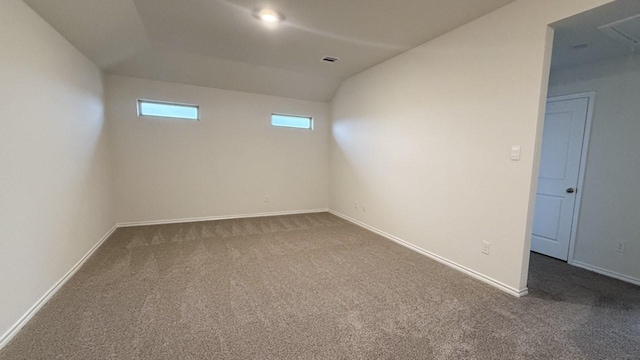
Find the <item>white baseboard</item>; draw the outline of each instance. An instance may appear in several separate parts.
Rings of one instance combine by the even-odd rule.
[[[8,330],[0,338],[0,350],[4,347],[28,322],[56,292],[70,279],[87,260],[109,237],[117,228],[149,225],[168,224],[217,220],[259,217],[302,214],[328,212],[327,208],[322,209],[315,209],[272,212],[248,214],[191,218],[150,221],[119,223],[113,226],[84,256],[51,288]]]
[[[329,208],[325,208],[321,209],[311,209],[303,210],[283,211],[247,214],[227,215],[206,217],[188,218],[161,220],[130,222],[118,223],[117,228],[126,227],[130,227],[152,225],[172,224],[183,223],[209,221],[231,219],[262,217],[274,216],[291,215],[315,213],[328,212]]]
[[[412,244],[404,240],[389,234],[364,223],[349,217],[333,210],[329,210],[329,212],[348,221],[384,237],[410,249],[448,266],[495,287],[505,292],[517,297],[522,297],[528,294],[528,288],[520,289],[516,289],[501,282],[450,260]]]
[[[573,260],[568,264],[575,266],[594,272],[613,278],[629,283],[640,286],[640,279],[619,273],[605,269],[585,263],[579,261]]]
[[[89,258],[109,237],[117,228],[150,225],[168,224],[217,220],[273,216],[328,212],[382,236],[408,248],[431,258],[515,296],[520,297],[528,293],[527,289],[518,290],[491,278],[414,245],[335,211],[327,209],[313,209],[311,210],[299,210],[235,215],[177,219],[120,223],[115,225],[50,289],[8,330],[0,338],[0,349],[6,345],[28,322],[57,291],[68,281]],[[609,271],[606,275],[619,278],[624,276],[619,274],[611,276]],[[640,283],[636,278],[629,282]],[[593,271],[599,272],[603,269]]]
[[[56,284],[55,284],[10,328],[0,337],[0,349],[2,349],[29,321],[58,290],[69,280],[90,257],[109,237],[117,228],[116,224],[78,261]]]

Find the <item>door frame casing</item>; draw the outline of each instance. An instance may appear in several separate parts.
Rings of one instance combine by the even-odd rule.
[[[568,263],[573,265],[574,254],[577,235],[578,224],[585,178],[589,144],[590,140],[596,92],[592,91],[586,92],[547,97],[547,103],[569,100],[581,99],[588,98],[587,112],[585,124],[585,130],[583,138],[578,177],[576,197],[574,205],[569,243]]]

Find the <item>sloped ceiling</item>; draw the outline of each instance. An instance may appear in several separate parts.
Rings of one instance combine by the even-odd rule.
[[[329,101],[344,79],[419,45],[511,2],[511,0],[284,0],[110,0],[24,0],[81,51],[107,73],[319,101]],[[264,6],[284,13],[285,21],[274,28],[266,27],[251,14]],[[333,64],[321,62],[321,58],[328,55],[340,58],[339,62]]]

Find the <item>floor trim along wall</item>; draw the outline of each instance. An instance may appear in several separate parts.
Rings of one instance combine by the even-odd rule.
[[[115,225],[77,262],[56,284],[55,284],[8,330],[0,338],[0,350],[4,347],[29,321],[46,303],[80,268],[93,254],[111,235],[117,228],[117,225]]]
[[[597,273],[606,276],[620,280],[629,283],[640,286],[640,279],[608,270],[595,266],[584,263],[579,261],[573,260],[568,264],[575,266]]]
[[[118,228],[127,227],[194,222],[231,219],[288,215],[329,212],[350,222],[384,237],[406,247],[475,278],[517,297],[525,296],[528,292],[527,288],[518,290],[491,278],[414,245],[380,230],[332,210],[324,208],[320,209],[286,211],[206,217],[163,220],[119,223],[113,226],[78,262],[52,287],[0,338],[0,349],[6,345],[28,322],[57,291],[69,280],[90,257],[112,234]],[[622,275],[609,272],[583,264],[574,262],[575,265],[640,285],[638,280],[629,278],[621,279]]]
[[[328,212],[328,208],[320,209],[285,211],[260,213],[236,215],[189,218],[165,220],[119,223],[113,226],[84,256],[51,288],[7,331],[0,338],[0,349],[2,349],[29,321],[44,305],[79,269],[93,254],[113,233],[117,229],[123,227],[180,223],[230,219],[274,216],[304,214],[313,213]]]
[[[247,214],[229,215],[205,217],[172,219],[166,220],[140,221],[138,222],[132,222],[118,223],[116,227],[130,227],[152,225],[184,223],[208,221],[231,219],[262,217],[274,216],[291,215],[315,213],[328,212],[330,209],[325,208],[321,209],[298,210],[271,212]]]
[[[528,295],[528,289],[526,288],[519,290],[487,276],[438,255],[414,245],[409,242],[394,236],[354,219],[333,210],[329,210],[329,212],[350,222],[366,229],[408,248],[419,253],[439,262],[495,287],[507,293],[517,297],[522,297]]]

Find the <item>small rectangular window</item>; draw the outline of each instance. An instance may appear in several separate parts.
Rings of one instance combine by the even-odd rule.
[[[199,107],[195,105],[191,105],[156,101],[142,100],[138,100],[138,116],[146,116],[163,117],[183,119],[194,120],[199,120]]]
[[[282,127],[286,127],[304,129],[312,129],[313,123],[312,117],[300,116],[285,115],[279,114],[272,114],[271,118],[271,122],[272,126]]]

